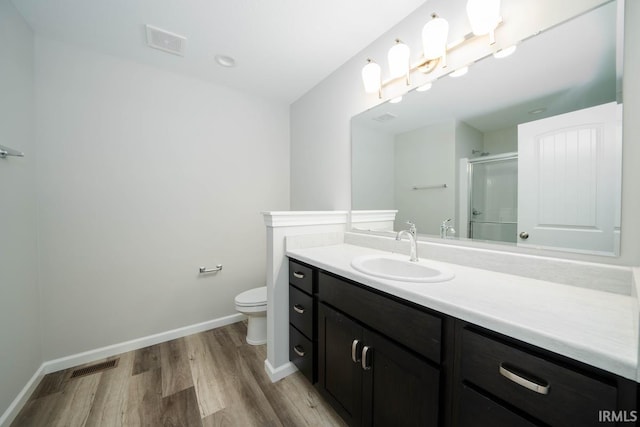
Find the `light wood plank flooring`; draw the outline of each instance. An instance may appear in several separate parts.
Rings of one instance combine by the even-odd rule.
[[[315,390],[299,372],[276,383],[270,383],[263,366],[266,355],[266,346],[250,346],[245,341],[246,323],[242,322],[174,340],[116,356],[120,359],[117,367],[83,377],[69,378],[75,368],[46,375],[11,426],[203,426],[345,426],[344,422],[321,398]]]

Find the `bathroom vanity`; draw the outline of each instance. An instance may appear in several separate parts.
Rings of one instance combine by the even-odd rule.
[[[637,402],[637,329],[627,315],[636,314],[632,298],[449,264],[456,274],[453,280],[437,283],[407,283],[370,277],[357,272],[348,263],[354,256],[383,252],[345,244],[333,246],[288,251],[290,294],[290,359],[317,388],[349,425],[492,426],[575,426],[603,425],[635,421]],[[598,326],[606,316],[608,324]]]

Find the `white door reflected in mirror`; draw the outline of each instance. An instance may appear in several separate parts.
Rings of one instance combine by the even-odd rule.
[[[531,247],[565,249],[597,254],[611,253],[620,233],[620,217],[616,207],[619,203],[620,185],[619,175],[622,146],[621,134],[617,131],[620,121],[622,106],[613,102],[519,125],[518,134],[518,228],[526,234],[519,234],[518,245]]]

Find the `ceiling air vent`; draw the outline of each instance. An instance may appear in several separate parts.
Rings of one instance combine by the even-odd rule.
[[[372,119],[380,122],[384,122],[392,120],[396,118],[397,116],[391,113],[388,112],[374,118]]]
[[[187,38],[149,25],[146,25],[147,43],[150,47],[177,55],[184,56],[184,51]]]

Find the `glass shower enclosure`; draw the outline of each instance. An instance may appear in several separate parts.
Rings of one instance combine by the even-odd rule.
[[[518,166],[517,153],[508,153],[500,155],[481,157],[469,160],[468,174],[469,182],[469,216],[468,237],[477,240],[496,241],[516,243],[517,239],[518,173]]]

